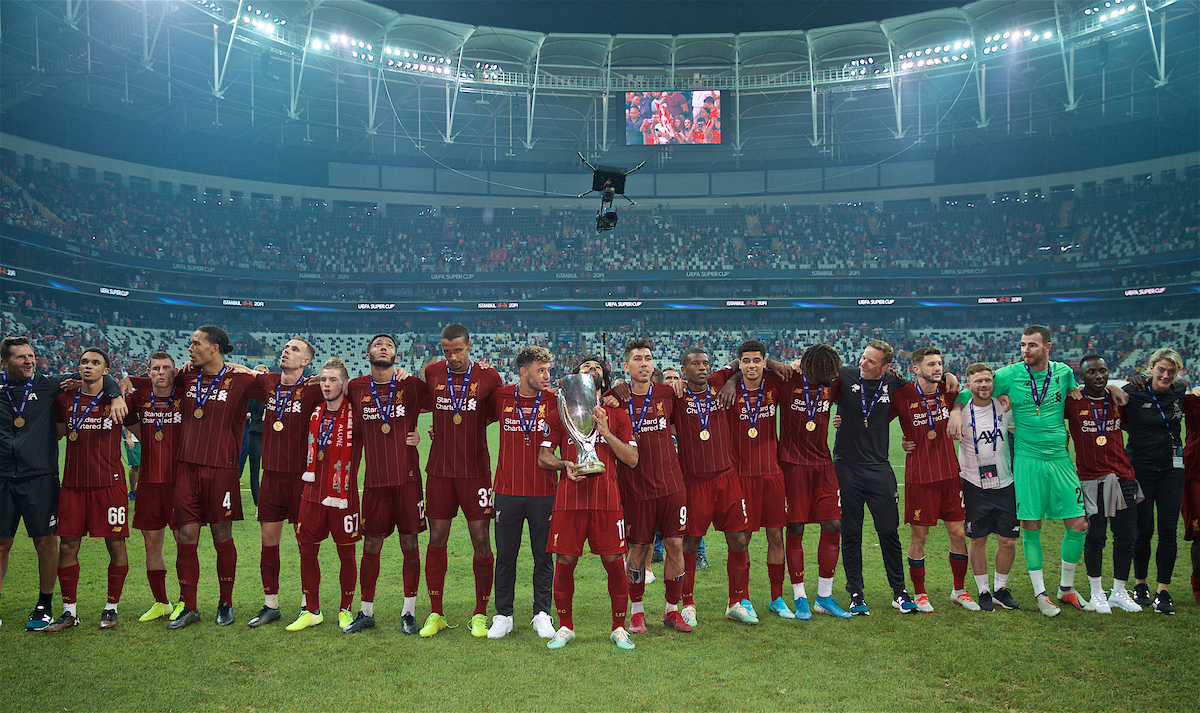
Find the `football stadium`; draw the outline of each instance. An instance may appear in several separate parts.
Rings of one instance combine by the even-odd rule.
[[[2,0],[0,13],[0,643],[6,674],[0,710],[1112,710],[1192,710],[1200,623],[1200,2],[1177,0],[547,2],[335,0]]]

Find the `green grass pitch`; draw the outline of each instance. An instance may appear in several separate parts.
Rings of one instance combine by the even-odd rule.
[[[892,609],[877,545],[869,523],[864,537],[866,593],[873,614],[844,621],[819,616],[810,622],[783,621],[766,611],[765,535],[756,535],[751,546],[751,591],[763,622],[754,628],[723,619],[725,545],[719,532],[707,537],[710,567],[697,575],[699,625],[692,635],[677,634],[661,626],[662,580],[648,586],[645,601],[650,632],[636,637],[637,650],[620,652],[608,639],[608,598],[599,558],[585,555],[576,573],[576,641],[560,651],[549,651],[528,625],[531,592],[529,556],[519,561],[514,632],[500,642],[473,638],[466,627],[473,605],[471,547],[461,517],[452,530],[446,591],[446,616],[455,627],[427,640],[400,634],[401,584],[399,543],[393,537],[384,548],[376,606],[377,629],[353,636],[338,632],[335,613],[337,564],[332,544],[322,547],[323,593],[327,622],[296,634],[283,630],[299,606],[299,572],[294,537],[285,529],[280,592],[285,621],[253,631],[244,624],[261,606],[258,531],[246,478],[242,500],[247,519],[234,527],[240,560],[234,602],[237,623],[227,628],[213,626],[217,593],[214,552],[208,534],[201,533],[200,624],[172,633],[160,622],[140,624],[136,618],[152,604],[144,573],[142,536],[136,530],[128,542],[131,566],[116,631],[98,631],[107,560],[102,542],[86,540],[81,550],[80,626],[56,636],[22,631],[36,591],[36,559],[25,533],[19,532],[0,600],[0,650],[3,662],[0,711],[443,711],[574,710],[671,711],[834,710],[1195,710],[1200,684],[1196,664],[1200,643],[1200,609],[1189,595],[1187,543],[1182,542],[1173,587],[1178,615],[1117,613],[1107,616],[1068,611],[1051,620],[1038,615],[1019,551],[1009,582],[1023,609],[970,614],[949,602],[950,576],[945,531],[933,529],[927,546],[928,578],[935,613],[902,616]],[[1061,523],[1045,529],[1046,579],[1051,588],[1057,580]],[[811,525],[805,535],[809,597],[815,596],[817,527]],[[167,541],[168,592],[175,597],[174,544]],[[892,461],[903,478],[898,428],[893,423]],[[423,581],[416,614],[421,621],[429,611]],[[834,595],[848,607],[839,567]],[[1085,595],[1089,589],[1081,566],[1076,581]],[[1106,587],[1111,585],[1111,558],[1106,550]],[[495,425],[491,428],[492,454],[497,454]],[[419,429],[425,439],[428,415]]]

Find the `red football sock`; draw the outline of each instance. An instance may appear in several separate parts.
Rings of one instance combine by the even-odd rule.
[[[573,619],[574,572],[577,564],[566,564],[560,561],[556,565],[554,573],[553,586],[554,602],[559,619],[559,626],[574,630]]]
[[[114,565],[110,563],[108,567],[107,578],[107,602],[113,604],[119,603],[125,582],[129,569],[129,565]]]
[[[320,544],[301,542],[299,546],[300,556],[300,570],[302,590],[305,597],[305,609],[314,614],[320,612],[320,595],[321,573],[318,557]]]
[[[908,558],[910,575],[913,585],[913,595],[926,594],[925,571],[925,563],[924,558],[919,559]]]
[[[637,583],[629,581],[627,576],[628,597],[631,602],[639,602],[643,601],[646,584],[643,576]]]
[[[430,601],[431,613],[444,614],[443,605],[443,592],[447,568],[447,548],[428,546],[426,552],[425,575],[427,589]]]
[[[788,534],[786,536],[786,561],[790,583],[795,584],[804,582],[804,559],[803,538]]]
[[[768,575],[771,601],[782,596],[783,590],[784,571],[785,567],[784,563],[772,564],[774,563],[767,563]]]
[[[612,630],[623,627],[626,623],[628,605],[630,596],[628,579],[626,575],[623,561],[619,559],[611,562],[603,562],[607,575],[608,590],[612,609]],[[644,583],[641,588],[644,590]]]
[[[1194,597],[1197,603],[1200,604],[1200,578],[1193,574],[1190,579]]]
[[[260,560],[260,570],[263,586],[263,592],[267,595],[274,595],[279,593],[279,579],[281,566],[280,561],[280,546],[265,546],[261,547]]]
[[[747,597],[748,575],[748,554],[746,550],[736,552],[731,550],[728,554],[727,567],[729,607]]]
[[[380,553],[371,554],[364,552],[362,557],[360,575],[361,601],[366,602],[373,602],[375,597],[375,591],[377,582],[380,572]]]
[[[340,605],[340,610],[349,610],[353,602],[357,577],[357,570],[356,549],[354,543],[337,545],[337,553],[340,561],[339,576],[339,583],[341,592]]]
[[[403,586],[403,597],[416,597],[419,591],[419,580],[421,571],[419,550],[416,548],[409,550],[402,550],[403,558],[402,568]]]
[[[216,551],[216,565],[219,584],[219,602],[231,605],[237,566],[237,554],[235,542],[232,539],[213,544]]]
[[[682,577],[677,579],[668,579],[665,583],[665,599],[668,604],[678,605],[682,595],[682,591],[686,580]]]
[[[186,608],[193,611],[198,611],[197,596],[198,581],[200,569],[198,557],[198,544],[179,544],[177,548],[177,560],[176,564],[177,574],[180,586],[180,596],[184,603]]]
[[[694,589],[696,573],[696,566],[697,554],[684,554],[684,564],[685,574],[681,592],[682,602],[684,606],[694,606]]]
[[[840,533],[836,533],[821,531],[818,546],[818,577],[829,579],[833,578],[836,569],[840,551]]]
[[[951,552],[948,557],[953,577],[953,586],[955,590],[965,590],[965,579],[968,567],[968,555],[964,554],[958,554]]]
[[[164,603],[169,602],[166,592],[166,586],[165,581],[167,573],[165,569],[160,570],[147,570],[147,577],[154,601]]]
[[[57,572],[60,583],[62,598],[64,604],[74,604],[77,600],[77,592],[80,570],[80,565],[77,563],[70,566],[62,566],[58,567]]]
[[[488,602],[492,590],[494,574],[494,556],[490,555],[483,557],[476,555],[472,561],[472,567],[474,572],[476,604],[473,613],[475,615],[482,614],[486,615]]]

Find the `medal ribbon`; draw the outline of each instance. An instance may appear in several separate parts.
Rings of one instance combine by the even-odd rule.
[[[653,384],[645,396],[640,415],[635,415],[635,409],[633,405],[633,394],[631,389],[629,401],[627,403],[627,408],[632,424],[634,434],[640,434],[643,425],[648,414],[651,398],[653,391]]]
[[[27,402],[32,390],[34,378],[32,376],[28,379],[19,404],[13,402],[10,384],[6,370],[2,375],[4,388],[10,404],[14,413],[14,419],[23,417],[23,413],[27,405]]]
[[[454,384],[450,367],[448,360],[446,364],[447,386],[452,407],[456,415],[460,414],[466,401],[467,394],[469,390],[469,384],[473,368],[473,362],[469,362],[468,368],[465,373],[461,393],[457,390]]]
[[[866,394],[865,384],[860,375],[860,392],[861,410],[864,420],[868,420],[882,393],[883,389],[884,383],[882,378],[869,404],[868,405]]]
[[[808,421],[815,421],[820,401],[819,395],[820,393],[820,387],[818,384],[818,397],[810,401],[809,396],[809,387],[807,377],[802,374],[803,394],[805,409]]]
[[[103,390],[95,396],[92,399],[84,411],[82,416],[79,416],[79,407],[82,390],[76,388],[72,408],[72,413],[69,419],[69,427],[71,431],[79,431],[86,418],[96,404],[104,394]]]
[[[761,383],[757,391],[756,402],[752,412],[748,414],[750,427],[756,429],[765,390],[765,383]],[[748,391],[743,377],[739,382],[740,389],[743,396],[744,404],[748,411],[750,408]]]
[[[1106,389],[1103,403],[1101,415],[1097,417],[1097,412],[1094,403],[1090,397],[1086,398],[1090,408],[1094,420],[1097,426],[1097,436],[1106,436],[1106,428],[1108,420],[1109,406],[1111,396]]]
[[[1170,421],[1166,416],[1156,395],[1151,389],[1149,393],[1167,429],[1173,445],[1175,448],[1179,448],[1180,444],[1177,439],[1176,436],[1171,427]]]
[[[536,397],[528,425],[525,419],[523,410],[520,403],[519,385],[514,387],[514,395],[515,405],[520,425],[527,440],[528,439],[536,422],[542,396],[544,392],[539,390]]]
[[[277,385],[275,389],[276,416],[278,421],[282,421],[287,408],[290,404],[292,393],[303,380],[298,380],[288,391],[281,401],[280,393],[282,385],[282,376],[280,381]]]
[[[327,407],[318,426],[318,450],[324,451],[332,435],[337,419],[337,412],[329,412]]]
[[[918,379],[913,382],[920,396],[927,415],[927,421],[930,431],[932,432],[936,431],[936,422],[932,411],[930,408],[928,399],[920,385],[920,380]],[[936,390],[933,395],[938,396]],[[940,407],[940,398],[937,402]]]
[[[396,380],[395,373],[393,372],[390,383],[388,399],[388,406],[386,410],[380,401],[378,392],[375,383],[373,379],[368,379],[373,400],[382,420],[383,424],[387,425],[391,415],[391,407],[394,402],[394,398],[396,389]]]
[[[1040,416],[1040,406],[1047,395],[1053,369],[1048,364],[1046,375],[1041,393],[1039,396],[1035,377],[1027,364],[1026,366],[1030,379],[1030,384],[1033,400],[1038,413]]]
[[[166,409],[162,411],[158,410],[156,396],[151,392],[151,408],[154,414],[154,421],[157,432],[161,432],[164,426],[166,414],[169,413],[170,407],[175,395],[175,387],[173,386],[170,394],[166,400]]]
[[[993,454],[996,454],[997,446],[999,426],[994,398],[991,403],[993,418],[993,437],[992,442],[993,450]],[[978,461],[979,452],[977,439],[978,435],[975,412],[973,403],[971,404],[971,420],[973,435],[973,443],[976,457]]]
[[[216,385],[221,381],[229,366],[223,366],[203,394],[201,394],[202,388],[202,381],[204,374],[202,370],[199,371],[196,378],[196,390],[195,399],[197,407],[202,409],[211,396]]]
[[[708,430],[708,426],[711,416],[711,391],[706,385],[705,390],[705,404],[703,409],[701,409],[699,400],[689,388],[688,393],[689,398],[695,402],[697,407],[697,413],[701,426],[701,430]]]

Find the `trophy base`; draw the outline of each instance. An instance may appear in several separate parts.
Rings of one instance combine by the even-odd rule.
[[[605,471],[605,467],[602,461],[592,461],[579,464],[575,471],[576,476],[588,478],[603,474]]]

